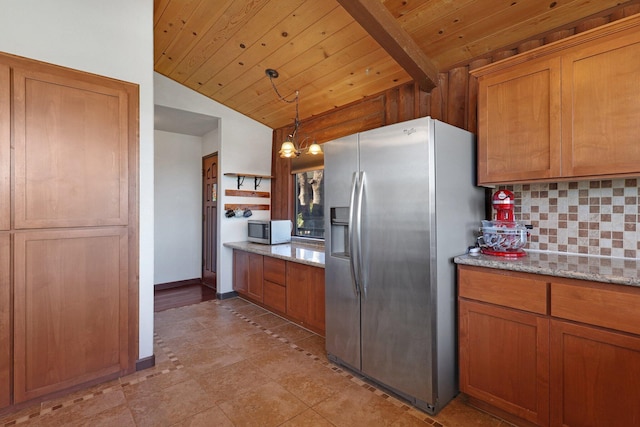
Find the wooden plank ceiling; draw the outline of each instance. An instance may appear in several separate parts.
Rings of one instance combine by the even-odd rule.
[[[278,99],[265,72],[267,68],[277,69],[279,76],[274,81],[280,93],[290,99],[299,91],[300,118],[304,119],[413,80],[426,90],[432,87],[437,74],[551,31],[566,27],[585,18],[603,13],[621,4],[619,0],[302,0],[154,0],[154,70],[274,129],[291,124],[295,116],[295,107]]]

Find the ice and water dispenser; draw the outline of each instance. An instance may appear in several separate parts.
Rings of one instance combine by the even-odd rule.
[[[331,239],[331,256],[350,258],[349,243],[349,207],[330,207]]]

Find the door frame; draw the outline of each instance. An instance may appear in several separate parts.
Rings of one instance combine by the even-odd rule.
[[[202,183],[201,202],[202,222],[201,239],[202,245],[201,268],[201,280],[203,285],[211,287],[211,285],[205,283],[205,271],[207,256],[207,244],[206,228],[205,226],[207,221],[205,203],[206,205],[206,173],[205,162],[212,157],[217,157],[218,159],[216,163],[216,183],[217,187],[216,191],[217,195],[216,200],[216,213],[214,221],[215,227],[215,241],[213,244],[215,251],[214,255],[216,259],[213,262],[215,266],[213,289],[217,291],[218,240],[219,229],[218,222],[219,213],[217,207],[217,202],[219,199],[219,195],[218,191],[219,187],[218,182],[219,168],[219,158],[218,151],[213,152],[213,153],[203,156],[201,165],[202,173]]]

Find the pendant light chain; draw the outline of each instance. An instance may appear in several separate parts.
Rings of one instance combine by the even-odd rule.
[[[278,77],[279,75],[277,71],[273,69],[266,69],[264,73],[268,76],[273,89],[280,101],[291,104],[291,103],[295,103],[295,116],[293,130],[288,139],[284,141],[279,152],[281,157],[285,158],[298,157],[301,153],[302,149],[298,144],[298,132],[300,124],[299,115],[299,92],[297,89],[293,98],[288,99],[281,95],[276,86],[273,79]],[[323,153],[320,147],[315,141],[304,150],[304,152],[315,155]]]

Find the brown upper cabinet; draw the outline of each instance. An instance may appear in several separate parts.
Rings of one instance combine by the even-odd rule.
[[[55,74],[32,69],[15,68],[13,72],[15,143],[15,229],[54,227],[128,225],[128,97],[124,89],[103,84],[99,81],[78,81],[74,75]]]
[[[640,15],[636,15],[521,54],[472,71],[472,75],[478,78],[478,182],[485,185],[514,182],[525,182],[631,176],[640,173],[640,148],[637,125],[640,112]]]

